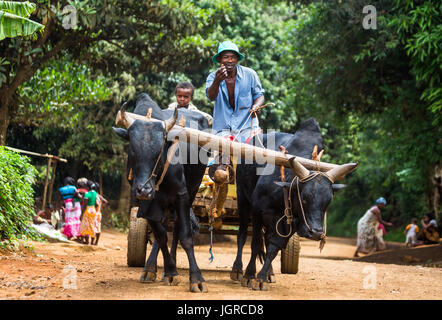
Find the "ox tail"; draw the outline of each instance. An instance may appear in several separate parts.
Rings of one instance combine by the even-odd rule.
[[[198,219],[195,215],[191,207],[190,210],[190,217],[191,231],[192,235],[198,235],[199,233],[200,228],[199,224],[199,220]]]
[[[262,226],[253,226],[254,230],[253,231],[253,236],[255,241],[252,240],[252,242],[255,242],[255,247],[257,251],[257,255],[261,263],[264,263],[265,258],[264,241],[264,233],[262,229]]]
[[[259,244],[258,257],[261,264],[264,264],[265,256],[264,243],[263,234],[261,230],[259,240],[260,238]]]

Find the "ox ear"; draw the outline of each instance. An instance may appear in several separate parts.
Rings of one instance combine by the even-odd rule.
[[[332,184],[333,193],[334,192],[336,192],[340,190],[345,188],[346,186],[346,184]]]
[[[278,185],[280,187],[289,187],[290,185],[291,184],[287,182],[275,181],[274,180],[274,184]]]
[[[129,136],[127,130],[125,129],[112,127],[113,131],[119,136],[123,139],[129,141]]]

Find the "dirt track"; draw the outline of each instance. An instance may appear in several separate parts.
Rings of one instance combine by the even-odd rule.
[[[302,240],[301,246],[300,271],[295,275],[280,274],[280,257],[275,258],[274,269],[276,276],[276,284],[270,284],[270,291],[254,291],[230,280],[229,274],[236,252],[236,238],[232,236],[224,236],[228,241],[214,243],[214,252],[215,260],[209,264],[209,245],[201,244],[195,246],[197,260],[208,285],[209,292],[205,294],[188,293],[188,275],[186,254],[179,248],[177,261],[182,282],[176,287],[168,287],[158,280],[152,284],[144,284],[137,282],[142,268],[129,268],[126,264],[126,235],[112,230],[105,230],[101,237],[99,246],[86,246],[75,243],[33,243],[35,249],[31,252],[8,254],[0,254],[0,299],[217,299],[231,299],[236,300],[259,299],[442,299],[442,273],[441,262],[442,246],[437,245],[405,250],[397,248],[382,255],[365,256],[357,261],[350,260],[355,248],[355,239],[329,238],[324,249],[320,254],[317,242]],[[395,263],[415,265],[407,265],[376,263],[369,261],[388,261],[387,257],[396,255]],[[250,253],[250,241],[247,240],[243,262],[246,266]],[[162,271],[162,259],[160,254],[159,261],[159,277]],[[429,253],[434,264],[425,264]],[[76,278],[76,288],[71,280]]]

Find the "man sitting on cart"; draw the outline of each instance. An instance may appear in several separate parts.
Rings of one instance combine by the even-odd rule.
[[[257,73],[252,69],[237,64],[244,59],[244,55],[240,53],[237,45],[230,41],[225,41],[219,44],[217,53],[212,57],[212,61],[216,64],[220,64],[219,68],[208,76],[206,82],[206,95],[210,100],[215,102],[212,127],[215,134],[231,140],[248,143],[254,135],[262,133],[256,118],[257,109],[264,104],[264,91]],[[215,159],[214,165],[209,169],[209,176],[214,180],[219,188],[216,207],[212,213],[216,219],[221,215],[228,189],[226,183],[234,183],[234,173],[230,157],[218,155]]]

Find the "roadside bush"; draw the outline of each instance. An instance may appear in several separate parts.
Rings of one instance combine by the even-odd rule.
[[[36,232],[29,228],[34,212],[33,206],[34,202],[32,185],[36,174],[36,169],[30,163],[28,158],[6,148],[0,145],[0,247],[8,247],[18,239],[38,239]]]

